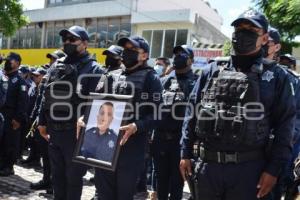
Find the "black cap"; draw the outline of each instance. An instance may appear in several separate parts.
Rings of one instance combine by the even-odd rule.
[[[20,67],[19,70],[20,73],[25,74],[29,73],[32,71],[29,69],[30,68],[24,65]]]
[[[17,60],[15,61],[21,62],[21,56],[18,54],[14,52],[11,52],[7,55],[6,60]]]
[[[179,51],[183,51],[188,54],[191,59],[195,58],[194,57],[194,54],[192,48],[186,45],[178,45],[180,46],[175,46],[173,49],[173,53],[175,54]]]
[[[296,58],[289,54],[285,54],[280,56],[280,61],[282,59],[286,59],[290,61],[291,63],[296,65]]]
[[[266,33],[268,30],[268,21],[266,17],[261,13],[257,11],[250,9],[241,14],[237,19],[233,21],[231,25],[236,27],[237,26],[241,23],[246,21],[251,23],[255,26],[259,28],[263,28]]]
[[[119,56],[121,57],[123,50],[121,47],[115,45],[111,45],[109,48],[102,52],[104,53],[101,54],[105,55],[109,54],[113,54],[115,56]]]
[[[127,42],[130,42],[134,47],[143,49],[146,53],[149,53],[149,45],[147,41],[143,38],[138,36],[134,36],[130,37],[122,38],[118,41],[118,45],[122,47],[124,47]]]
[[[70,34],[74,36],[79,38],[84,41],[88,41],[89,39],[88,33],[87,33],[86,29],[80,26],[73,26],[68,29],[64,29],[59,32],[59,35],[63,37],[64,36],[69,33]]]
[[[38,75],[44,75],[48,72],[46,70],[42,68],[39,68],[34,72],[31,74]]]
[[[280,40],[281,36],[278,30],[272,27],[269,27],[268,34],[269,32],[269,41],[272,41],[276,44],[280,43]]]
[[[45,56],[48,58],[53,58],[58,59],[66,56],[66,55],[63,51],[59,50],[57,50],[51,53],[49,53]]]

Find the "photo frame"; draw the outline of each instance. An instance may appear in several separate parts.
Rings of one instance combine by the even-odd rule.
[[[127,125],[127,119],[129,115],[129,104],[132,100],[132,96],[126,95],[107,94],[91,93],[89,100],[85,106],[84,118],[83,120],[86,126],[81,128],[79,137],[75,149],[73,157],[73,161],[94,167],[114,171],[116,168],[120,150],[120,142],[123,133],[118,129],[122,126]]]

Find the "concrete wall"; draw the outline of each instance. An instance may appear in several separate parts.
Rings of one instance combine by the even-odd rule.
[[[221,29],[221,24],[222,26],[223,21],[222,17],[212,8],[206,4],[203,0],[134,0],[138,3],[136,7],[138,12],[153,11],[171,10],[186,9],[190,9],[194,12],[197,13],[218,29]]]
[[[76,19],[84,18],[101,17],[116,16],[131,15],[132,0],[114,0],[112,1],[96,2],[90,3],[86,3],[70,5],[65,6],[51,7],[41,9],[26,11],[23,13],[30,18],[31,22],[53,21],[57,20]]]
[[[300,47],[296,47],[298,48],[293,48],[293,54],[292,54],[295,58],[296,56],[297,62],[297,72],[300,73]]]

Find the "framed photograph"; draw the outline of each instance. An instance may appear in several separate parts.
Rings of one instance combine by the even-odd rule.
[[[128,108],[130,101],[131,103],[132,96],[108,94],[100,94],[92,93],[91,97],[86,106],[85,109],[84,121],[86,125],[80,132],[80,136],[77,143],[74,154],[73,161],[91,166],[105,169],[115,171],[118,159],[120,148],[120,140],[122,136],[120,129],[121,126],[126,125],[129,108]]]

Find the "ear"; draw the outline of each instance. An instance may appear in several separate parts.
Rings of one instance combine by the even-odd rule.
[[[149,53],[143,53],[141,58],[142,58],[143,61],[146,61],[149,57]]]
[[[266,33],[262,36],[262,45],[266,45],[268,43],[269,35],[270,34]]]
[[[281,44],[276,44],[275,49],[276,47],[275,51],[276,49],[276,52],[280,51],[281,47]]]

